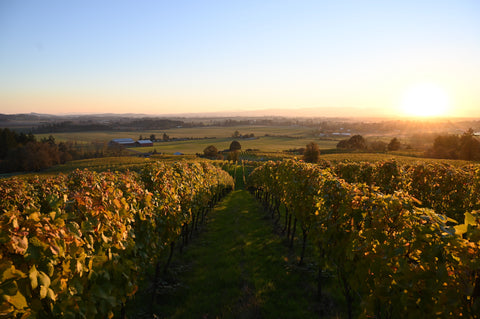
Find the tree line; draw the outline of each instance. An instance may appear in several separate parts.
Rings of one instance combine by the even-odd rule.
[[[448,134],[438,135],[434,140],[432,147],[425,152],[425,156],[428,157],[448,159],[472,160],[476,161],[480,160],[480,140],[475,134],[472,128],[460,135],[456,134]],[[360,135],[355,135],[347,139],[340,141],[337,145],[337,149],[347,150],[368,151],[395,151],[400,149],[402,145],[396,137],[391,139],[392,140],[388,143],[381,141],[374,141],[368,143],[364,137]]]
[[[124,150],[111,149],[104,143],[78,144],[75,142],[62,142],[56,143],[55,138],[52,136],[38,140],[33,134],[18,133],[7,128],[4,129],[0,128],[0,173],[39,171],[58,164],[62,164],[68,161],[81,159],[101,157],[109,155],[119,155]]]
[[[42,133],[47,134],[52,133],[102,131],[136,130],[139,129],[149,130],[168,129],[179,127],[192,127],[192,123],[187,123],[183,121],[158,118],[142,118],[138,119],[118,118],[112,118],[108,120],[104,118],[86,118],[82,120],[69,120],[43,124],[39,125],[32,130],[36,133]]]
[[[480,141],[475,135],[473,129],[469,129],[461,135],[452,135],[454,134],[441,135],[435,138],[432,148],[425,154],[430,157],[452,159],[471,160],[480,161]]]
[[[383,141],[379,141],[367,142],[365,138],[361,135],[354,135],[348,139],[342,140],[337,144],[337,149],[352,150],[359,150],[366,151],[368,150],[378,152],[391,151],[395,151],[400,149],[401,145],[400,141],[395,137],[391,139],[389,143]]]
[[[475,135],[472,127],[461,135],[449,134],[440,135],[436,137],[431,148],[425,152],[425,156],[434,158],[467,160],[480,161],[480,140]],[[371,151],[375,152],[396,151],[404,147],[398,138],[392,138],[389,143],[382,141],[377,141],[369,142],[361,135],[353,135],[351,138],[342,140],[337,143],[337,149],[344,151],[362,151],[366,152]],[[303,155],[304,161],[314,163],[319,161],[320,150],[316,143],[312,142],[304,148],[294,150]]]

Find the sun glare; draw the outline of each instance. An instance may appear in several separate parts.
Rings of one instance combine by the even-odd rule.
[[[446,115],[449,107],[449,96],[443,88],[431,83],[419,83],[407,89],[402,98],[400,108],[406,114],[404,115],[420,117],[433,117]]]

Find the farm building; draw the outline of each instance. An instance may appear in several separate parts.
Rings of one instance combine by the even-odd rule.
[[[153,146],[153,142],[150,140],[137,140],[139,141],[135,142],[135,145],[141,147],[146,147]]]
[[[118,139],[113,139],[109,142],[109,146],[117,146],[132,147],[136,145],[134,140],[130,138],[116,138]]]

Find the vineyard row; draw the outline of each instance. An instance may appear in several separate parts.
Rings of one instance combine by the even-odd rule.
[[[278,223],[284,223],[284,231],[293,241],[298,224],[302,233],[303,245],[301,256],[302,261],[307,237],[314,245],[320,273],[327,271],[335,275],[345,297],[349,316],[384,318],[425,317],[451,318],[456,317],[477,317],[480,311],[480,212],[464,210],[462,219],[457,221],[444,215],[458,208],[478,208],[478,170],[446,168],[442,166],[420,164],[416,166],[398,167],[394,161],[375,164],[343,164],[333,168],[293,161],[274,162],[270,162],[255,169],[249,177],[249,187],[272,213]],[[318,287],[321,295],[322,281],[319,275]],[[286,211],[282,222],[280,211]]]
[[[52,178],[7,179],[0,182],[0,317],[23,317],[102,318],[112,317],[137,291],[139,282],[144,278],[146,269],[154,265],[177,240],[188,240],[188,235],[204,221],[206,212],[233,186],[233,180],[228,173],[207,163],[154,163],[146,166],[138,172],[112,173],[99,173],[78,170],[66,176],[62,175]]]

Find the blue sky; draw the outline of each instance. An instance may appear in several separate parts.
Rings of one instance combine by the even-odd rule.
[[[431,82],[445,90],[451,100],[451,115],[480,115],[480,1],[224,1],[24,1],[0,0],[0,113],[34,112],[49,113],[129,112],[159,114],[174,113],[288,108],[356,107],[382,109],[393,115],[402,113],[398,107],[402,94],[418,82]]]

